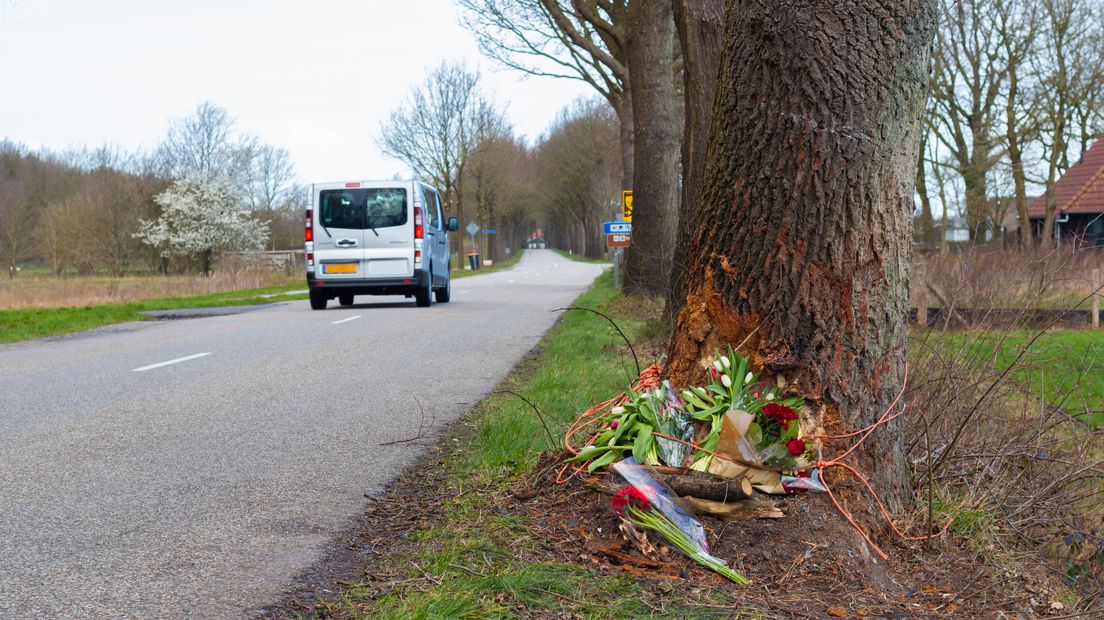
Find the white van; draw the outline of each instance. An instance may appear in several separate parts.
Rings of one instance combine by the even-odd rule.
[[[417,181],[347,181],[312,185],[306,218],[305,243],[307,277],[311,307],[316,310],[324,310],[329,299],[338,299],[341,305],[352,305],[355,295],[403,295],[415,298],[417,305],[423,307],[431,305],[433,296],[440,303],[448,302],[451,297],[449,231],[457,231],[457,218],[444,219],[440,195],[434,188]]]

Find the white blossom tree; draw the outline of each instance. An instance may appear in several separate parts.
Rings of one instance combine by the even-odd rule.
[[[214,258],[222,251],[258,251],[263,249],[268,237],[268,225],[257,219],[239,190],[230,178],[209,176],[201,173],[192,173],[174,182],[169,189],[154,198],[162,208],[160,218],[151,221],[139,220],[139,231],[134,235],[147,244],[158,249],[163,258],[186,257],[198,260],[202,266],[204,275],[209,275]]]

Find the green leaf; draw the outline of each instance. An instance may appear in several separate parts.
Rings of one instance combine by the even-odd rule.
[[[646,424],[642,424],[634,442],[633,449],[633,457],[637,462],[642,464],[646,463],[649,451],[654,444],[653,427]]]
[[[621,454],[619,450],[611,449],[601,457],[591,462],[588,467],[588,472],[592,472],[601,467],[608,465],[619,458]]]
[[[609,450],[611,447],[604,445],[599,446],[593,445],[583,448],[579,453],[579,454],[567,460],[566,462],[584,462],[593,458]]]
[[[625,413],[618,422],[618,426],[614,436],[615,443],[620,443],[622,438],[627,435],[625,433],[636,425],[637,413]]]

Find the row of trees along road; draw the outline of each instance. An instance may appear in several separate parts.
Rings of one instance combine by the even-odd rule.
[[[1056,208],[1052,195],[1053,186],[1069,166],[1079,160],[1094,138],[1104,134],[1104,5],[1097,0],[940,0],[941,19],[933,61],[931,96],[927,108],[925,146],[919,155],[917,190],[920,198],[919,239],[931,245],[939,244],[934,205],[940,206],[945,231],[949,212],[963,213],[973,238],[1001,233],[1000,226],[1010,212],[1018,217],[1018,240],[1021,245],[1032,239],[1051,244]],[[1041,233],[1033,235],[1027,214],[1029,196],[1047,195],[1047,208]]]
[[[479,73],[461,64],[446,61],[432,71],[381,124],[379,146],[385,153],[407,164],[416,175],[438,187],[463,228],[469,220],[497,233],[480,236],[479,247],[472,248],[467,234],[459,234],[454,247],[462,254],[470,249],[498,261],[521,246],[529,235],[541,227],[549,242],[597,259],[606,250],[600,224],[614,214],[619,196],[621,163],[618,151],[618,122],[610,107],[603,100],[580,100],[561,111],[544,136],[531,146],[515,135],[503,109],[482,89]]]
[[[766,374],[785,378],[792,389],[808,398],[823,428],[853,429],[875,422],[903,385],[913,206],[934,35],[939,21],[939,0],[843,0],[831,3],[698,0],[589,2],[577,0],[458,0],[485,54],[504,65],[534,75],[579,79],[591,84],[615,111],[619,125],[623,186],[635,190],[634,245],[628,256],[627,283],[630,291],[669,295],[669,307],[677,319],[665,371],[680,385],[697,379],[703,358],[727,345],[740,346]],[[908,502],[907,474],[900,420],[886,426],[861,446],[858,462],[892,506]],[[683,253],[673,260],[675,230]],[[681,192],[676,154],[681,144]]]
[[[226,110],[205,102],[187,117],[172,121],[164,139],[153,152],[128,154],[112,147],[73,150],[63,153],[33,152],[10,142],[0,142],[0,258],[12,278],[23,263],[45,264],[57,275],[72,271],[87,275],[102,270],[116,277],[135,270],[181,271],[194,269],[209,273],[216,256],[221,252],[269,249],[301,249],[303,192],[296,184],[294,171],[287,152],[240,133]]]

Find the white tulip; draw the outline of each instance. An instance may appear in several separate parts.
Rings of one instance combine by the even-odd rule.
[[[726,369],[730,367],[731,367],[731,361],[726,356],[722,356],[720,359],[721,363],[723,364]]]
[[[720,361],[715,361],[713,365],[715,370],[719,372],[723,371],[723,367]]]
[[[622,406],[616,406],[611,409],[611,413],[615,415],[622,415],[625,411],[624,407]]]
[[[752,380],[753,378],[753,374],[752,372],[748,372],[745,376],[744,381],[745,384],[749,384]]]
[[[721,377],[721,381],[723,385],[727,388],[731,388],[732,386],[732,381],[728,375],[722,375]]]
[[[766,400],[769,401],[773,400],[774,399],[774,395],[773,392],[768,392],[766,395]]]

